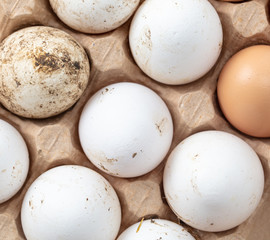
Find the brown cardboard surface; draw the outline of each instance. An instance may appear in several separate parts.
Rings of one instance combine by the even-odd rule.
[[[78,102],[69,110],[55,117],[42,120],[34,120],[18,117],[0,106],[0,118],[8,121],[20,131],[27,143],[30,154],[30,170],[26,182],[21,190],[10,200],[0,205],[0,240],[20,240],[25,239],[20,222],[20,208],[25,193],[32,182],[43,172],[55,166],[66,164],[77,164],[94,169],[106,177],[114,187],[120,199],[122,207],[122,223],[120,232],[143,217],[158,217],[178,222],[177,218],[167,205],[162,188],[162,176],[166,159],[154,170],[148,174],[138,178],[124,179],[109,176],[96,169],[85,156],[80,145],[77,130],[80,114],[85,103],[98,89],[112,83],[124,81],[136,82],[149,87],[158,93],[168,105],[174,121],[174,137],[170,152],[180,141],[193,133],[210,129],[223,130],[235,134],[249,143],[259,155],[265,171],[265,189],[260,205],[248,220],[239,226],[231,230],[218,233],[207,233],[193,229],[182,223],[186,227],[191,231],[197,239],[208,240],[265,240],[270,239],[270,184],[269,173],[270,151],[270,138],[262,139],[249,137],[235,130],[224,118],[218,106],[216,95],[216,84],[218,76],[223,66],[230,56],[244,47],[261,43],[270,44],[270,29],[268,19],[268,0],[253,0],[245,2],[233,3],[210,0],[218,12],[222,22],[224,35],[224,43],[220,57],[216,64],[206,75],[196,82],[181,86],[169,86],[155,82],[145,75],[135,63],[131,55],[128,44],[128,32],[130,24],[130,20],[119,28],[108,33],[98,35],[84,34],[71,29],[61,22],[53,12],[47,0],[0,0],[0,41],[16,30],[33,25],[42,25],[55,27],[63,30],[75,37],[82,45],[88,54],[91,64],[91,74],[88,87]]]

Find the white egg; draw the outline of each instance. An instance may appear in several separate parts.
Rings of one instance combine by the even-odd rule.
[[[206,0],[146,0],[137,11],[134,17],[130,28],[129,39],[131,51],[136,62],[141,69],[145,73],[153,79],[162,83],[175,85],[188,83],[197,80],[208,72],[214,65],[220,54],[223,40],[222,28],[218,14],[210,3]]]
[[[87,33],[102,33],[107,32],[114,29],[118,27],[128,20],[133,13],[136,9],[140,1],[141,0],[74,0],[70,1],[62,0],[50,0],[50,3],[54,11],[61,20],[66,24],[72,28],[79,31]]]
[[[89,159],[95,166],[109,174],[120,177],[136,177],[144,174],[154,169],[163,159],[167,153],[170,147],[173,135],[173,125],[170,113],[165,103],[155,92],[148,88],[139,84],[123,82],[110,85],[100,90],[90,98],[85,106],[80,118],[79,127],[79,135],[82,148]]]
[[[29,188],[24,198],[21,211],[21,219],[23,230],[27,240],[47,240],[52,239],[73,240],[77,239],[82,240],[96,239],[101,240],[114,240],[118,233],[121,221],[121,210],[118,198],[113,188],[107,180],[99,174],[92,170],[85,167],[72,165],[67,165],[54,168],[49,170],[38,177]]]
[[[192,135],[180,143],[172,152],[166,164],[164,175],[164,189],[167,200],[172,209],[179,218],[191,226],[201,230],[214,232],[227,230],[235,227],[245,221],[252,213],[259,203],[263,192],[264,184],[264,175],[262,166],[260,160],[253,149],[245,142],[239,138],[231,134],[220,131],[206,131]]]
[[[8,123],[0,119],[0,204],[6,201],[12,197],[20,190],[26,179],[28,173],[29,165],[29,159],[28,150],[26,144],[24,140],[18,131],[12,126]]]
[[[195,240],[195,238],[181,226],[173,222],[167,220],[161,219],[150,219],[152,220],[147,220],[135,224],[126,229],[117,239],[118,240]]]
[[[16,114],[24,117],[35,118],[45,118],[53,116],[63,112],[72,106],[78,100],[85,89],[89,79],[90,71],[89,60],[82,46],[71,36],[63,31],[55,28],[40,26],[35,26],[22,29],[8,36],[0,45],[0,101],[7,109]]]

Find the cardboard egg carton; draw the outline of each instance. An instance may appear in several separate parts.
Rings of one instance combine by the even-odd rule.
[[[122,210],[122,223],[120,232],[132,224],[141,220],[142,217],[151,218],[157,217],[179,222],[167,204],[162,185],[163,170],[167,158],[153,171],[141,177],[128,179],[123,179],[110,176],[95,168],[85,156],[79,143],[78,130],[79,117],[85,103],[97,90],[109,84],[124,81],[140,83],[152,89],[160,95],[169,107],[173,118],[174,126],[174,136],[171,148],[167,156],[178,143],[189,135],[200,131],[212,129],[221,130],[235,134],[250,144],[260,157],[265,171],[265,188],[262,200],[256,210],[249,219],[239,226],[228,231],[216,233],[208,233],[194,229],[181,222],[197,239],[208,240],[265,240],[270,239],[270,194],[269,164],[270,158],[270,138],[263,139],[246,136],[235,129],[226,121],[219,108],[216,95],[216,85],[219,74],[226,61],[235,53],[242,48],[252,45],[270,42],[269,5],[268,0],[254,0],[237,3],[222,2],[213,0],[210,1],[218,12],[223,26],[224,39],[222,52],[215,66],[203,77],[197,81],[186,85],[178,86],[168,86],[152,80],[143,73],[134,62],[128,44],[128,33],[131,20],[115,30],[108,33],[98,35],[84,34],[71,29],[61,22],[53,12],[47,0],[0,0],[0,41],[16,30],[33,25],[44,25],[58,28],[72,35],[85,49],[90,59],[91,65],[91,74],[88,87],[78,102],[70,109],[58,116],[42,120],[35,120],[18,117],[0,105],[0,118],[9,122],[18,129],[26,141],[30,154],[30,169],[26,182],[21,190],[10,200],[0,205],[0,240],[25,240],[21,225],[20,216],[20,209],[24,195],[29,186],[40,174],[53,167],[65,164],[76,164],[91,168],[102,174],[114,187],[120,199]]]

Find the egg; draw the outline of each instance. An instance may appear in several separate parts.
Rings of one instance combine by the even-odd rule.
[[[222,48],[223,36],[221,23],[218,15],[213,6],[206,0],[146,0],[139,8],[135,14],[130,28],[129,37],[130,48],[135,61],[143,72],[156,81],[167,84],[176,85],[189,83],[198,79],[207,73],[213,67],[219,56]]]
[[[231,2],[242,2],[246,0],[218,0],[218,1]]]
[[[53,116],[63,112],[69,108],[80,98],[86,87],[89,79],[90,69],[88,58],[82,46],[72,37],[68,34],[60,30],[54,28],[41,26],[35,26],[22,29],[10,35],[0,44],[0,102],[10,111],[20,116],[30,118],[45,118]]]
[[[150,219],[137,223],[136,223],[125,230],[117,239],[118,240],[144,240],[142,239],[149,240],[167,240],[165,239],[172,240],[195,240],[195,238],[186,230],[181,226],[173,222],[163,219]]]
[[[173,125],[170,113],[164,101],[152,90],[140,84],[124,82],[109,85],[101,89],[92,96],[86,104],[80,117],[79,126],[79,137],[84,152],[91,162],[100,169],[109,174],[120,177],[136,177],[148,173],[160,164],[167,153],[170,147],[173,135]]]
[[[76,30],[87,33],[102,33],[110,31],[118,27],[127,21],[136,9],[140,1],[140,0],[78,0],[69,1],[61,0],[50,0],[50,3],[54,11],[61,20],[70,27]]]
[[[204,131],[190,136],[182,141],[173,151],[170,155],[166,164],[163,178],[165,195],[168,203],[176,215],[183,221],[189,225],[200,230],[214,232],[227,230],[237,226],[245,221],[251,215],[258,205],[262,196],[264,185],[264,172],[260,160],[254,150],[244,141],[238,137],[228,133],[220,131]]]
[[[114,240],[118,233],[121,221],[121,210],[119,201],[115,191],[111,185],[106,179],[96,172],[88,168],[74,165],[66,165],[53,168],[40,175],[30,186],[23,200],[21,212],[21,221],[23,230],[27,240],[32,240],[36,239],[43,240],[54,239],[73,240],[77,239],[84,240],[94,239],[103,240]]]
[[[0,119],[0,181],[0,204],[8,200],[14,196],[21,188],[25,181],[28,173],[29,165],[29,158],[27,146],[23,138],[19,132],[11,125],[5,121]]]
[[[256,137],[270,137],[270,111],[269,107],[270,103],[270,86],[269,82],[270,70],[270,46],[266,45],[255,45],[241,50],[231,57],[225,65],[222,70],[219,77],[217,87],[217,94],[220,107],[226,118],[235,128],[246,134]]]

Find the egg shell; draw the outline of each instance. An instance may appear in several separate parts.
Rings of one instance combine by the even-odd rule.
[[[217,87],[217,93],[220,106],[222,111],[229,122],[239,130],[249,135],[257,137],[270,137],[270,93],[270,46],[266,45],[256,45],[241,50],[231,57],[228,62],[224,66],[219,77]]]
[[[118,198],[113,188],[107,180],[99,174],[92,170],[85,167],[73,165],[66,165],[51,169],[44,173],[35,180],[29,188],[23,200],[21,212],[21,219],[23,230],[27,239],[30,240],[38,239],[40,240],[57,239],[73,240],[77,239],[84,240],[94,239],[105,240],[114,240],[119,230],[121,219],[121,210]]]
[[[140,240],[144,239],[151,240],[167,240],[165,239],[172,240],[195,240],[195,238],[186,230],[181,226],[173,222],[167,220],[161,219],[151,219],[136,223],[125,230],[117,239],[118,240]]]
[[[121,82],[104,87],[91,97],[85,106],[81,115],[79,125],[79,135],[81,144],[84,152],[91,162],[100,169],[109,174],[120,177],[136,177],[144,174],[154,169],[163,159],[167,153],[170,147],[173,135],[173,125],[170,113],[165,103],[155,92],[148,88],[139,84],[125,82]]]
[[[220,131],[205,131],[193,135],[182,141],[172,152],[165,167],[164,176],[164,189],[166,198],[170,206],[177,216],[186,223],[193,227],[201,230],[214,232],[227,230],[237,226],[246,220],[252,213],[260,202],[264,187],[264,175],[262,166],[260,160],[252,148],[245,142],[239,138],[231,134]]]
[[[78,42],[68,34],[63,31],[54,28],[41,26],[35,26],[22,29],[8,36],[0,45],[0,101],[7,109],[16,114],[24,117],[33,118],[45,118],[56,115],[70,108],[80,97],[87,85],[90,72],[90,68],[88,58],[84,50]]]
[[[12,197],[20,190],[26,179],[28,173],[29,165],[29,159],[28,150],[25,142],[23,138],[19,132],[11,125],[4,120],[0,120],[0,190],[0,204],[6,201]]]
[[[246,0],[218,0],[218,1],[231,2],[242,2]]]
[[[211,4],[206,0],[146,0],[139,8],[136,12],[132,21],[129,34],[129,41],[132,54],[136,62],[143,72],[155,80],[162,83],[175,85],[188,83],[197,80],[209,71],[213,66],[219,57],[222,45],[223,37],[221,22],[217,13]]]
[[[102,33],[110,31],[118,27],[128,20],[133,13],[136,9],[140,1],[138,0],[76,0],[71,1],[59,0],[50,0],[50,3],[54,11],[61,20],[66,24],[72,28],[79,31],[87,33]]]

